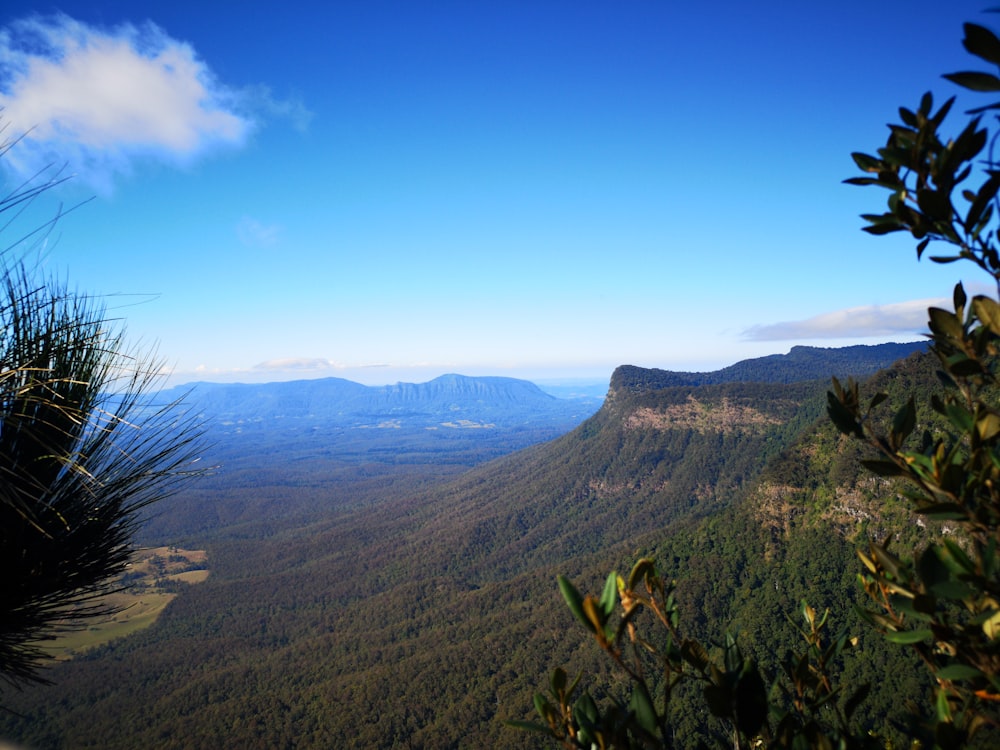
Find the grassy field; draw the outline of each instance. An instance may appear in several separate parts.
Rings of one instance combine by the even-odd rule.
[[[68,632],[53,641],[43,644],[56,660],[66,660],[89,649],[118,638],[127,636],[152,624],[178,593],[163,590],[166,582],[177,582],[189,585],[200,583],[207,579],[209,572],[206,566],[207,556],[204,550],[185,550],[174,547],[158,547],[138,550],[121,580],[124,590],[106,595],[101,601],[114,611],[108,617],[91,620],[81,629]]]

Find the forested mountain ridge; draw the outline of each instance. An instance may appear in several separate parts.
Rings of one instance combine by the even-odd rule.
[[[810,510],[825,481],[810,481],[802,456],[813,457],[822,477],[834,472],[814,445],[826,438],[826,377],[795,382],[731,382],[650,388],[613,388],[601,409],[565,436],[438,479],[395,464],[339,464],[317,444],[306,461],[303,441],[290,452],[248,453],[245,474],[217,476],[161,506],[166,521],[216,512],[218,522],[200,530],[178,523],[168,541],[207,548],[212,576],[174,601],[154,627],[52,671],[54,686],[0,696],[20,716],[0,716],[0,735],[39,749],[73,746],[134,747],[538,747],[533,737],[504,728],[501,719],[528,718],[532,691],[545,683],[550,666],[601,672],[595,651],[560,602],[555,573],[568,573],[587,587],[612,568],[625,569],[641,554],[656,554],[667,574],[678,579],[683,617],[698,632],[717,637],[734,621],[764,666],[788,629],[784,616],[805,595],[818,606],[848,601],[853,584],[849,545],[826,512]],[[796,489],[786,502],[804,510],[772,512],[760,502],[765,484]],[[835,482],[849,487],[859,472],[845,451]],[[906,361],[884,375],[887,383],[905,384]],[[696,731],[698,716],[680,716],[677,731]],[[773,522],[784,514],[794,517],[788,531]],[[287,512],[294,505],[311,510],[300,516]]]
[[[777,354],[744,360],[713,372],[678,372],[625,365],[618,367],[611,376],[610,391],[655,389],[676,386],[692,386],[731,382],[752,382],[789,383],[817,379],[829,380],[831,376],[860,379],[870,376],[914,352],[926,350],[927,346],[924,342],[908,343],[889,343],[874,345],[858,345],[840,348],[826,348],[794,345],[787,354]]]
[[[446,503],[447,510],[428,520],[428,526],[456,538],[443,565],[478,579],[514,575],[577,555],[597,552],[680,520],[712,514],[753,478],[765,458],[787,442],[786,433],[799,423],[802,409],[813,416],[821,409],[821,387],[815,382],[795,385],[739,384],[667,389],[625,399],[610,399],[600,411],[567,436],[476,468],[436,492],[435,504]],[[713,429],[708,420],[723,414],[731,415]],[[420,554],[421,560],[434,558],[430,551]]]

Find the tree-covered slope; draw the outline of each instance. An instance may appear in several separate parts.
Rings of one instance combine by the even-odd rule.
[[[748,509],[774,536],[793,537],[800,529],[827,525],[845,539],[884,538],[895,534],[908,543],[915,543],[927,523],[912,515],[909,503],[900,496],[902,488],[892,481],[858,469],[861,458],[875,458],[860,445],[842,435],[825,419],[816,429],[804,434],[767,467],[747,503]],[[932,354],[914,355],[875,375],[864,386],[867,394],[884,393],[888,400],[872,417],[887,423],[898,408],[912,398],[917,408],[916,432],[945,429],[942,420],[930,410],[930,395],[939,384],[937,360]]]
[[[645,389],[615,388],[615,381],[600,412],[563,437],[492,461],[440,482],[418,475],[340,472],[325,483],[322,461],[314,459],[294,483],[281,485],[281,453],[259,461],[270,474],[266,515],[246,512],[195,539],[209,554],[210,578],[174,601],[154,627],[52,671],[54,686],[1,697],[16,713],[0,719],[0,734],[39,748],[100,744],[104,747],[395,747],[530,747],[535,739],[503,727],[502,719],[527,717],[533,688],[543,683],[551,663],[591,671],[595,654],[561,604],[553,581],[557,572],[592,581],[610,567],[624,568],[641,552],[655,552],[681,583],[685,618],[706,633],[745,612],[744,627],[765,656],[785,631],[780,609],[808,592],[821,605],[849,595],[853,573],[842,563],[849,544],[819,512],[796,535],[774,534],[758,489],[797,461],[795,453],[823,432],[824,380],[788,384],[741,382]],[[254,504],[255,482],[232,487],[216,480],[185,511]],[[309,517],[282,514],[282,503],[309,505]],[[697,716],[686,716],[681,726],[697,726]]]

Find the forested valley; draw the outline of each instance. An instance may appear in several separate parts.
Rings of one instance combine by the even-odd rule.
[[[863,639],[841,666],[845,676],[875,685],[859,719],[890,738],[903,728],[903,704],[926,688],[927,676],[854,620],[850,605],[859,598],[853,550],[871,540],[937,533],[933,525],[919,526],[891,482],[861,471],[859,445],[840,437],[824,413],[831,376],[869,378],[896,403],[930,392],[936,384],[934,361],[918,344],[836,350],[797,348],[785,356],[752,360],[716,373],[686,374],[623,366],[615,372],[602,408],[565,435],[502,455],[499,442],[479,454],[462,441],[460,451],[361,451],[347,430],[316,431],[272,441],[230,432],[215,444],[220,470],[156,506],[140,533],[140,543],[207,550],[208,579],[177,596],[152,627],[53,666],[45,675],[53,684],[0,693],[0,737],[34,748],[543,747],[542,739],[503,724],[532,714],[531,696],[555,664],[596,677],[610,692],[623,689],[564,607],[554,580],[562,573],[594,589],[609,569],[627,570],[639,556],[654,556],[665,576],[677,579],[682,618],[690,631],[711,642],[730,628],[770,676],[796,635],[787,617],[805,597]],[[706,717],[681,707],[674,724],[680,738],[698,736]]]

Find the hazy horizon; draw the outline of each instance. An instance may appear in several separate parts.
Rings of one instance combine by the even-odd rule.
[[[345,368],[253,369],[241,374],[228,373],[222,374],[205,373],[203,378],[197,373],[164,372],[166,387],[192,385],[200,382],[224,384],[260,384],[329,378],[338,378],[372,386],[384,386],[402,383],[425,383],[445,375],[458,375],[470,377],[506,377],[529,381],[541,386],[561,387],[607,385],[616,367],[627,365],[678,372],[713,372],[755,357],[734,360],[720,360],[683,367],[666,367],[629,362],[623,362],[610,368],[531,369],[499,368],[489,371],[450,369],[445,366],[414,366],[410,367],[378,366],[358,368]],[[758,356],[787,355],[793,347],[784,347]],[[884,343],[912,343],[920,339],[909,341],[866,342],[862,345],[872,346]],[[816,347],[833,349],[854,344],[843,344]]]

